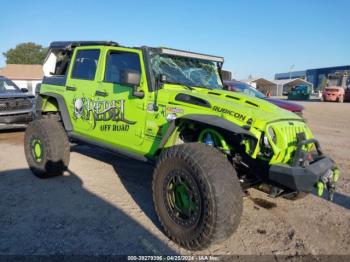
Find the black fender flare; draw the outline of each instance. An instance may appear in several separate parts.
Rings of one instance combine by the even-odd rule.
[[[169,126],[166,132],[159,145],[158,149],[161,149],[166,143],[180,121],[186,120],[193,121],[205,124],[211,126],[216,127],[232,132],[232,133],[250,136],[255,139],[257,138],[250,131],[246,129],[245,129],[238,125],[228,120],[218,116],[212,115],[192,114],[188,114],[190,115],[185,115],[175,119],[175,120],[171,121]]]
[[[42,102],[42,96],[55,98],[54,99],[57,101],[58,105],[58,108],[66,131],[72,131],[73,129],[71,121],[67,107],[63,96],[55,93],[46,92],[48,93],[42,93],[38,95],[37,101],[38,101],[36,109],[37,113],[36,112],[37,116],[39,112],[40,115],[42,110],[41,106]],[[41,110],[40,111],[40,112],[37,111]],[[40,100],[39,98],[40,96]]]

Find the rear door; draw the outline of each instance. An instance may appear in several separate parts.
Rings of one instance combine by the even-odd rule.
[[[65,96],[66,102],[72,123],[74,132],[86,136],[93,137],[97,135],[95,131],[96,123],[94,115],[94,105],[93,101],[95,96],[95,92],[98,84],[96,80],[98,78],[99,70],[99,58],[101,54],[101,49],[97,47],[82,47],[76,49],[72,58],[72,62],[68,73],[68,79],[67,79]]]

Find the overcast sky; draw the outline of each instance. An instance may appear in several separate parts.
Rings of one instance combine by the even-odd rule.
[[[84,0],[36,1],[2,0],[1,4],[0,27],[0,53],[4,52],[19,43],[31,41],[46,46],[52,41],[59,40],[113,40],[128,46],[148,45],[153,46],[164,46],[224,56],[225,60],[224,68],[232,71],[237,79],[245,78],[249,75],[273,78],[276,72],[288,72],[291,65],[295,65],[294,70],[350,64],[350,0],[275,0],[217,1],[211,0],[193,1],[167,0],[133,1],[92,1]],[[5,65],[4,56],[0,57],[0,67]]]

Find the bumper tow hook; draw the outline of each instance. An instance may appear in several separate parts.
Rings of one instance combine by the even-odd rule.
[[[336,182],[338,181],[340,174],[340,172],[338,168],[333,168],[335,169],[329,170],[325,173],[317,184],[316,186],[317,188],[317,195],[320,197],[322,197],[325,188],[328,190],[329,194],[329,200],[332,201],[333,201],[333,197],[336,190]]]

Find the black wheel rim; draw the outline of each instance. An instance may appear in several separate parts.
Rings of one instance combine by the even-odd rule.
[[[200,218],[201,210],[201,198],[197,183],[189,173],[185,170],[174,170],[169,173],[164,181],[163,192],[165,201],[165,205],[168,212],[172,220],[178,224],[186,227],[190,227],[196,224]]]

